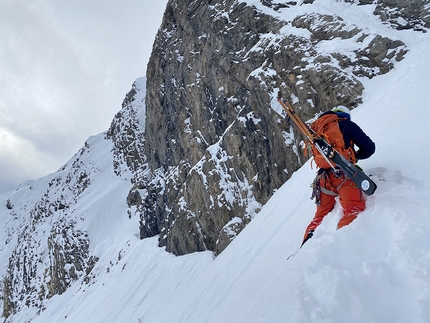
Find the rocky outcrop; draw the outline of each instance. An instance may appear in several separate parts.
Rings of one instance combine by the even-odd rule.
[[[65,172],[59,172],[48,184],[45,192],[42,197],[38,198],[31,209],[27,211],[25,205],[19,210],[10,211],[16,222],[21,222],[16,232],[9,232],[8,238],[4,245],[16,243],[9,260],[6,273],[3,279],[3,311],[2,315],[6,318],[17,312],[24,306],[37,308],[39,310],[44,310],[44,301],[52,296],[64,293],[73,282],[83,277],[89,279],[91,271],[98,259],[89,253],[90,242],[87,233],[76,228],[77,223],[82,220],[73,216],[73,207],[91,184],[91,169],[80,161],[80,156],[88,152],[89,147],[87,143],[63,169],[70,168]],[[31,192],[31,185],[27,190]]]
[[[424,0],[342,0],[347,3],[362,5],[375,5],[375,9],[373,13],[378,16],[384,22],[399,30],[410,29],[415,31],[426,32],[429,27],[430,29],[430,9],[428,1]],[[276,8],[279,4],[274,4],[269,0],[265,0],[261,3],[269,7]],[[315,0],[304,0],[302,4],[307,4],[314,3]]]
[[[157,35],[147,72],[145,141],[144,148],[146,174],[135,179],[136,183],[129,196],[130,213],[141,217],[140,238],[160,235],[160,246],[178,255],[208,249],[220,253],[246,225],[271,196],[305,160],[300,147],[300,138],[296,137],[286,122],[270,107],[279,92],[296,106],[305,120],[312,118],[320,111],[325,111],[338,104],[355,107],[362,102],[363,87],[358,77],[372,77],[386,73],[406,54],[406,48],[401,41],[374,34],[368,30],[350,24],[341,18],[317,13],[299,16],[291,21],[283,21],[242,2],[233,0],[204,2],[170,0],[167,6],[162,24]],[[329,51],[318,45],[336,39],[347,41],[352,51]],[[262,1],[262,5],[279,11],[311,2],[288,2],[275,4],[271,1]]]
[[[144,92],[146,78],[140,78],[133,83],[132,88],[127,94],[122,104],[122,109],[115,116],[106,134],[105,138],[112,141],[114,144],[113,150],[114,168],[115,173],[119,176],[124,173],[130,173],[131,178],[143,176],[142,172],[146,168],[141,166],[146,164],[146,157],[143,152],[144,148],[144,132],[145,128],[144,124],[145,112],[145,90]]]
[[[429,2],[425,0],[381,0],[372,2],[377,4],[374,14],[380,16],[381,20],[392,25],[395,28],[399,30],[408,29],[412,29],[416,31],[427,32],[427,28],[430,28],[430,9]],[[364,1],[365,3],[371,1]]]

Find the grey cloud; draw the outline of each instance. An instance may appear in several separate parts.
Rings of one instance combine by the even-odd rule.
[[[0,5],[0,117],[0,133],[8,139],[0,142],[0,164],[3,170],[0,174],[0,182],[14,182],[18,185],[20,180],[33,179],[54,171],[68,160],[83,144],[88,137],[107,130],[115,113],[120,110],[122,101],[135,79],[144,75],[155,35],[159,27],[167,0],[88,1],[84,0],[66,1],[44,0],[4,0]],[[21,149],[26,149],[32,157],[32,164],[23,160]],[[24,174],[31,177],[24,179],[16,174]],[[6,173],[16,175],[8,177]]]

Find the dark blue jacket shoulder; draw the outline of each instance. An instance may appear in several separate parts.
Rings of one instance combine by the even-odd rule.
[[[349,118],[343,118],[340,115],[339,126],[340,131],[343,135],[345,144],[345,148],[349,148],[351,141],[356,147],[357,145],[358,150],[354,147],[356,159],[364,159],[368,158],[373,155],[376,149],[376,145],[364,132],[357,124],[349,120]],[[322,115],[330,113],[335,113],[333,112],[327,112]]]

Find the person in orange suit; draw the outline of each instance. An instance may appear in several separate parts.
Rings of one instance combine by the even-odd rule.
[[[339,195],[339,200],[343,210],[343,215],[338,224],[338,229],[349,224],[356,218],[358,213],[362,212],[365,208],[365,202],[362,191],[339,169],[330,165],[321,156],[317,156],[314,152],[314,159],[319,169],[316,177],[312,185],[313,189],[313,193],[312,198],[316,198],[316,212],[314,217],[306,229],[303,240],[302,245],[313,236],[314,231],[322,222],[324,218],[335,206],[335,198]],[[329,136],[325,136],[334,148],[353,163],[360,159],[365,159],[374,154],[376,148],[375,144],[363,131],[358,125],[351,121],[349,110],[343,106],[338,106],[332,110],[321,115],[311,126],[313,130],[320,134],[326,132]],[[329,119],[330,121],[323,123],[324,121]]]

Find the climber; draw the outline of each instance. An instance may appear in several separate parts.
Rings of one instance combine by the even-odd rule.
[[[302,245],[313,236],[314,231],[322,222],[324,217],[334,208],[336,196],[339,196],[339,200],[343,210],[343,215],[338,224],[338,229],[352,222],[357,216],[357,214],[365,209],[365,202],[362,191],[347,177],[343,173],[340,169],[334,169],[320,153],[313,149],[313,153],[315,162],[319,168],[315,179],[312,185],[313,189],[312,198],[316,198],[316,212],[314,217],[306,229]],[[315,132],[324,136],[337,151],[353,163],[360,159],[365,159],[370,157],[375,151],[375,144],[363,131],[359,126],[350,120],[350,112],[345,106],[337,106],[331,111],[323,113],[319,118],[312,123],[311,127]],[[354,145],[358,147],[357,152],[354,148]]]

